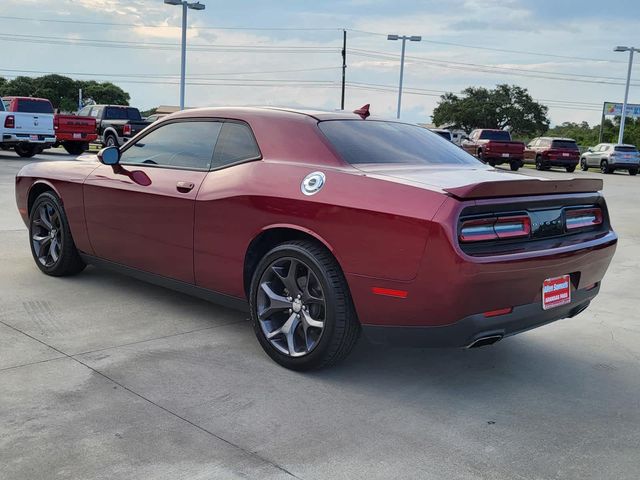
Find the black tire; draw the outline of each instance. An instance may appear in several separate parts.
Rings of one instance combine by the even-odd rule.
[[[69,154],[74,155],[81,155],[84,151],[88,150],[88,143],[84,142],[63,142],[62,146]]]
[[[110,133],[105,136],[104,144],[106,148],[107,147],[114,146],[119,147],[119,145],[118,140],[116,136]]]
[[[28,144],[19,144],[14,147],[15,152],[22,158],[30,158],[40,152],[40,151],[36,145]]]
[[[605,174],[609,174],[613,171],[609,168],[607,160],[602,160],[600,165],[601,173]]]
[[[67,217],[58,196],[52,192],[48,191],[43,193],[37,197],[30,212],[29,231],[29,240],[32,254],[35,262],[42,272],[51,276],[69,276],[81,272],[86,266],[79,255],[72,237]],[[43,218],[56,229],[49,231],[50,235],[44,234],[48,229]],[[50,239],[46,245],[44,240],[37,242],[36,238]],[[53,246],[55,241],[58,246],[57,250]],[[49,246],[48,254],[43,250]]]
[[[576,168],[576,165],[572,165],[574,166],[568,166],[567,165],[566,170],[568,173],[572,173],[575,172]]]
[[[582,171],[588,171],[588,166],[585,158],[582,158],[580,161],[580,167]]]
[[[510,170],[513,171],[518,171],[521,166],[521,163],[517,161],[513,161],[515,162],[510,162]]]
[[[481,162],[486,163],[487,163],[485,159],[484,160],[484,155],[482,150],[481,149],[477,151],[477,157]]]
[[[535,168],[540,171],[543,170],[543,166],[542,164],[541,157],[540,156],[536,156],[535,163]]]
[[[344,359],[355,345],[360,333],[360,325],[357,319],[346,280],[336,260],[324,246],[311,241],[291,241],[276,246],[265,255],[259,263],[252,277],[249,300],[251,320],[256,335],[261,346],[274,361],[289,369],[301,371],[317,369],[330,366]],[[322,332],[315,346],[309,351],[301,356],[294,357],[280,351],[267,338],[258,315],[258,296],[262,280],[275,262],[291,260],[299,261],[314,274],[320,285],[325,304],[324,321]],[[293,330],[299,332],[298,325]],[[288,316],[292,312],[282,313]]]
[[[629,175],[634,176],[636,176],[638,172],[638,169],[634,169],[636,168],[632,169],[629,169]]]

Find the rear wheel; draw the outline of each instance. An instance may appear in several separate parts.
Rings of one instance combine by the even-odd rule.
[[[114,146],[118,147],[119,146],[117,138],[112,134],[108,134],[105,136],[105,140],[104,142],[106,147],[110,147]]]
[[[37,197],[30,213],[29,231],[31,251],[36,264],[44,274],[55,276],[66,276],[78,273],[84,269],[85,265],[79,255],[74,243],[66,215],[58,197],[53,192],[46,192]]]
[[[543,170],[543,168],[542,161],[540,156],[537,156],[535,160],[535,164],[536,170]]]
[[[486,163],[486,161],[484,157],[483,151],[481,149],[477,151],[477,157],[481,162]]]
[[[632,169],[629,170],[629,175],[633,176],[637,175],[638,171],[638,169],[636,168]]]
[[[581,158],[580,162],[580,166],[582,171],[588,171],[588,166],[585,158]]]
[[[36,145],[28,144],[19,144],[14,147],[15,152],[21,157],[26,158],[32,157],[37,153],[39,153],[39,149]]]
[[[606,160],[602,160],[600,165],[601,173],[606,174],[612,173],[612,172],[608,165],[608,161]]]
[[[250,307],[252,324],[259,342],[269,356],[284,367],[296,370],[309,370],[325,367],[336,363],[348,355],[355,344],[360,330],[346,282],[341,270],[333,256],[321,245],[308,241],[291,241],[275,247],[263,257],[253,275],[250,291]]]
[[[510,170],[513,171],[518,171],[521,166],[521,163],[516,161],[514,162],[510,162]]]
[[[88,150],[88,143],[84,142],[64,142],[62,145],[67,152],[72,155],[81,155],[84,151]]]
[[[576,168],[576,165],[571,165],[573,166],[568,166],[567,165],[566,170],[568,173],[572,173],[575,172]]]

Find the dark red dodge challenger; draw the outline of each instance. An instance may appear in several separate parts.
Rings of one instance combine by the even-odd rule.
[[[362,330],[373,342],[401,342],[421,346],[469,347],[490,344],[501,338],[582,312],[596,295],[615,250],[617,237],[612,231],[600,179],[546,180],[500,171],[484,164],[432,132],[413,125],[368,117],[365,109],[353,114],[268,108],[212,108],[178,112],[151,125],[119,149],[112,146],[85,160],[25,165],[16,178],[17,206],[27,226],[35,263],[46,274],[56,276],[76,274],[88,264],[110,267],[152,282],[235,307],[248,308],[259,343],[274,360],[289,368],[301,370],[326,366],[346,357]]]

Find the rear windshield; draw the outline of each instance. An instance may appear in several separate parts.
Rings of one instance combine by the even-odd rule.
[[[49,101],[41,100],[23,99],[17,100],[17,112],[34,113],[53,114],[53,107]]]
[[[131,107],[106,107],[106,110],[104,118],[111,120],[130,120],[137,121],[141,120],[141,116],[139,111],[135,108]]]
[[[480,134],[479,139],[487,140],[506,141],[511,141],[510,135],[508,131],[492,130],[483,130]]]
[[[407,124],[381,121],[359,120],[332,120],[319,122],[319,127],[343,159],[350,164],[402,164],[421,165],[460,164],[477,165],[477,160],[449,141],[424,128]]]
[[[4,100],[0,100],[0,111],[5,111],[5,104]]]
[[[573,141],[563,140],[553,140],[552,143],[552,148],[578,150],[577,142]]]
[[[633,146],[617,146],[613,149],[618,152],[637,152],[638,150]]]

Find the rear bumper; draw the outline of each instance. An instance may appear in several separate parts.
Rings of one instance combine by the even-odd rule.
[[[571,159],[563,158],[557,158],[555,159],[542,159],[542,164],[545,166],[569,167],[573,166],[577,166],[579,162],[578,158]]]
[[[31,134],[6,134],[6,133],[2,135],[2,144],[11,144],[13,145],[21,143],[29,143],[45,145],[48,144],[50,145],[56,142],[55,136],[49,135],[44,135],[38,134],[36,139],[31,138]]]
[[[520,153],[509,153],[509,157],[503,157],[501,153],[495,152],[485,152],[484,156],[484,160],[491,163],[496,164],[509,163],[515,161],[523,163],[524,161],[524,154]]]
[[[98,135],[94,133],[57,133],[56,138],[57,142],[94,142],[98,137]]]
[[[600,284],[589,290],[576,290],[572,292],[572,303],[549,310],[544,310],[539,302],[514,307],[511,313],[487,318],[482,313],[469,316],[453,324],[441,326],[415,326],[409,327],[366,325],[361,326],[365,335],[372,343],[398,345],[418,347],[468,347],[481,338],[490,337],[502,338],[520,333],[561,319],[574,317],[586,308],[599,291]]]
[[[609,164],[609,168],[616,169],[622,169],[626,170],[633,169],[638,169],[640,168],[640,164],[636,162],[637,163],[611,163]]]

